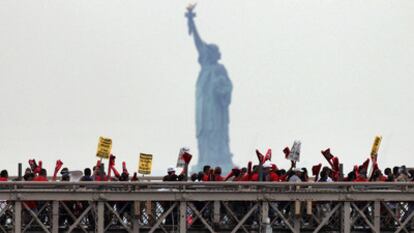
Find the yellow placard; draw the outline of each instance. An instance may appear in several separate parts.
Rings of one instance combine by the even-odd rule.
[[[152,163],[152,159],[153,155],[152,154],[148,154],[140,153],[139,159],[138,172],[138,173],[143,174],[151,174]]]
[[[374,142],[372,146],[371,153],[371,159],[376,161],[377,159],[379,149],[382,139],[382,137],[380,136],[376,136],[374,140]]]
[[[97,152],[96,156],[101,158],[108,159],[111,153],[112,145],[112,139],[108,138],[100,137],[99,140],[97,151]]]

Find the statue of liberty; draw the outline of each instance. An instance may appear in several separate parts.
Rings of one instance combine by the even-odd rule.
[[[193,12],[195,5],[190,5],[187,9],[186,16],[188,20],[189,34],[193,36],[196,48],[198,52],[198,61],[201,66],[201,70],[199,73],[196,86],[196,135],[198,143],[198,155],[199,153],[198,163],[191,169],[194,171],[201,171],[204,165],[210,165],[211,167],[220,166],[223,171],[229,171],[233,168],[232,156],[229,146],[229,106],[231,102],[232,83],[228,76],[227,72],[224,66],[218,62],[221,56],[218,46],[214,44],[207,44],[200,38],[194,22],[195,13]]]

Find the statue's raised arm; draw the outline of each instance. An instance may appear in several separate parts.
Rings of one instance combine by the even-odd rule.
[[[185,15],[186,16],[188,20],[189,34],[192,35],[193,35],[195,44],[198,51],[200,53],[205,45],[203,41],[201,39],[195,25],[194,18],[197,15],[194,13],[194,9],[196,5],[197,4],[191,4],[187,7],[187,11]]]

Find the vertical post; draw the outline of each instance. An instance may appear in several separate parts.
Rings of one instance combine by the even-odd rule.
[[[264,224],[268,222],[269,212],[269,203],[267,201],[263,201],[262,203],[261,214],[261,223]]]
[[[214,212],[213,215],[213,223],[215,224],[219,224],[220,222],[220,201],[214,201],[213,212]]]
[[[52,233],[58,233],[59,231],[59,201],[53,201],[52,206]]]
[[[18,181],[21,181],[22,179],[22,163],[18,163]]]
[[[340,163],[339,166],[339,173],[340,171],[339,177],[339,181],[343,181],[344,179],[343,164],[344,163]]]
[[[300,216],[294,216],[294,229],[295,231],[293,232],[297,233],[300,233]]]
[[[260,160],[258,169],[259,177],[259,181],[263,181],[264,179],[263,174],[264,176],[263,171],[263,161],[262,163]]]
[[[182,233],[186,233],[187,228],[186,221],[186,203],[185,201],[181,201],[180,203],[179,210],[180,217],[179,219],[180,223],[179,232]]]
[[[267,228],[270,222],[269,217],[269,202],[265,201],[262,202],[261,211],[261,222],[262,232],[266,232],[266,228]]]
[[[21,201],[15,201],[14,210],[14,233],[21,233],[21,226],[22,220],[21,215],[22,209],[22,205]]]
[[[380,233],[380,228],[381,224],[380,219],[380,201],[375,201],[374,204],[374,223],[375,231],[376,233]]]
[[[351,209],[350,202],[346,201],[344,203],[343,201],[342,214],[342,220],[341,233],[351,233],[351,217],[350,213]]]
[[[101,181],[104,181],[104,177],[105,177],[104,173],[105,173],[104,163],[102,163],[102,158],[101,160],[100,169],[99,167],[100,171],[100,175]]]
[[[307,202],[306,200],[306,213],[308,216],[312,216],[313,211],[312,208],[312,201],[308,200]]]
[[[188,165],[190,164],[186,163],[185,162],[184,169],[185,170],[184,177],[184,181],[188,181]]]
[[[140,232],[139,223],[139,219],[141,215],[140,211],[141,207],[140,204],[142,204],[138,201],[134,201],[133,204],[133,208],[131,208],[133,212],[132,215],[132,223],[133,231],[134,233],[138,233]]]
[[[98,203],[97,212],[98,224],[97,229],[97,233],[104,233],[104,203],[103,201],[99,201]]]
[[[298,200],[297,200],[293,203],[295,204],[294,207],[295,215],[297,216],[301,216],[301,202]]]
[[[300,228],[301,212],[301,204],[299,200],[296,200],[294,203],[294,227],[295,233],[300,233]]]

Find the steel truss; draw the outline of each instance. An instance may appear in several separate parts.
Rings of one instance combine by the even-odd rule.
[[[0,185],[0,232],[45,232],[49,233],[68,232],[99,232],[149,232],[177,232],[181,233],[192,232],[231,233],[242,232],[246,233],[257,232],[339,232],[343,233],[358,232],[414,232],[414,184],[405,183],[267,183],[242,182],[238,183],[222,182],[201,183],[179,182],[72,182],[7,182]]]

